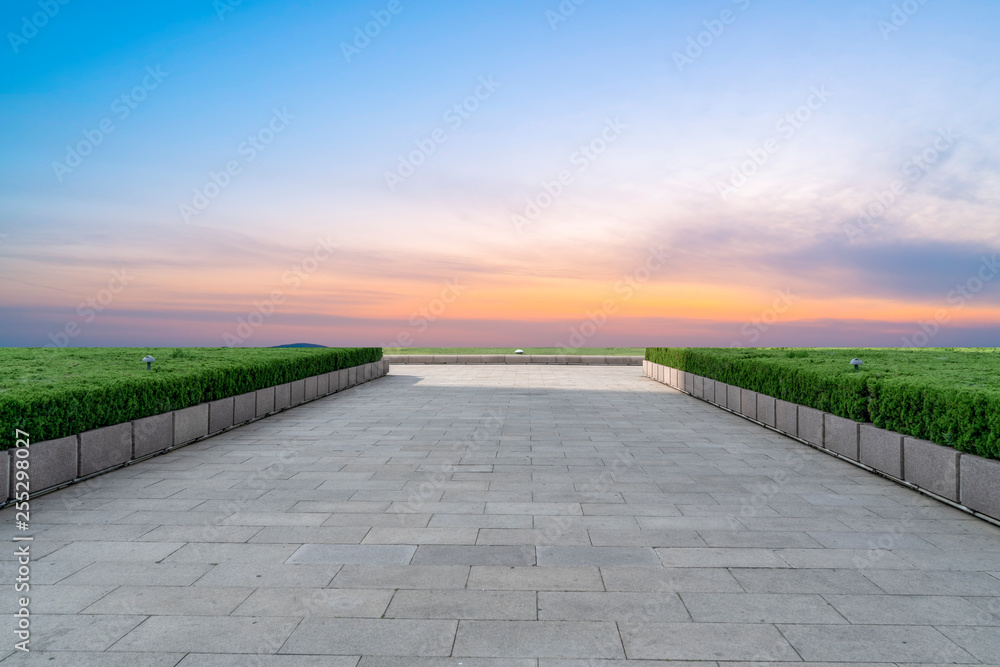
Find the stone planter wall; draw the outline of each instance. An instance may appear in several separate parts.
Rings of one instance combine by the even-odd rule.
[[[923,440],[858,422],[688,373],[644,360],[644,375],[823,450],[876,471],[885,476],[952,502],[962,507],[995,520],[1000,520],[1000,461],[988,459]]]
[[[389,369],[388,361],[383,359],[365,365],[328,373],[133,421],[95,429],[67,437],[29,444],[29,468],[31,496],[107,471],[152,455],[163,453],[224,431],[385,375]],[[12,450],[0,452],[0,508],[12,502],[14,486],[13,481]]]

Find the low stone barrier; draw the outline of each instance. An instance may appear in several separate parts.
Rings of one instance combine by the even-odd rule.
[[[890,479],[918,489],[979,515],[1000,521],[1000,461],[988,459],[934,443],[837,416],[644,360],[644,375],[827,452],[877,472]]]
[[[387,355],[383,358],[392,364],[547,364],[619,365],[641,366],[644,360],[642,356],[563,355],[513,355]]]
[[[164,453],[230,429],[385,375],[390,368],[385,358],[379,361],[303,379],[132,421],[91,430],[71,436],[29,444],[29,467],[31,496],[61,487],[151,456]],[[13,502],[13,469],[11,458],[15,449],[0,452],[0,499],[0,508]]]

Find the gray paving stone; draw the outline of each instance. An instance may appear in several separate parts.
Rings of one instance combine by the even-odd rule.
[[[597,547],[575,546],[540,546],[535,548],[538,565],[546,567],[556,566],[573,567],[603,566],[614,567],[655,567],[661,564],[653,548],[649,547]]]
[[[412,545],[375,545],[303,544],[286,562],[290,564],[399,564],[404,565],[410,562],[417,547]]]
[[[862,662],[929,663],[975,663],[976,659],[934,628],[923,626],[823,625],[781,625],[782,633],[804,660],[812,662]]]
[[[921,625],[932,626],[957,625],[1000,626],[1000,618],[988,612],[959,596],[931,595],[828,595],[824,598],[850,623],[862,625]]]
[[[447,590],[398,590],[394,595],[385,616],[391,618],[457,619],[464,620],[535,620],[537,616],[536,594],[532,591],[501,591]]]
[[[543,592],[538,592],[538,616],[539,620],[576,621],[657,622],[680,622],[690,620],[689,613],[676,593],[596,592]]]
[[[527,545],[509,546],[456,546],[420,545],[410,562],[414,565],[482,565],[530,566],[536,564],[535,548]]]
[[[1000,580],[984,572],[938,571],[869,570],[864,572],[864,576],[890,595],[955,595],[964,596],[981,595],[1000,596]]]
[[[498,658],[540,657],[625,658],[615,623],[589,622],[509,621],[460,621],[453,653],[456,657],[489,657]]]
[[[230,614],[236,616],[256,616],[323,617],[378,618],[382,616],[393,597],[393,590],[363,589],[284,588],[283,588],[258,588]]]
[[[86,614],[64,615],[54,615],[32,614],[31,619],[31,640],[30,647],[32,651],[89,651],[94,652],[106,650],[146,619],[142,616],[122,615],[92,615]]]
[[[666,593],[679,592],[745,592],[740,584],[728,570],[720,568],[619,568],[605,567],[600,570],[607,591],[648,592],[654,591]]]
[[[115,589],[114,586],[93,586],[49,585],[31,584],[30,608],[31,614],[77,614]]]
[[[41,651],[33,648],[29,653],[17,651],[1,662],[5,665],[18,665],[22,664],[47,665],[53,667],[175,667],[184,656],[184,653],[155,653],[151,652],[112,654],[106,652],[58,651]]]
[[[573,591],[604,590],[601,572],[595,567],[519,567],[473,566],[468,581],[468,588],[486,590],[538,590]]]
[[[753,593],[796,594],[821,594],[830,592],[845,593],[878,594],[882,591],[859,572],[847,570],[821,569],[734,569],[729,570],[745,591]],[[904,571],[904,576],[912,573]]]
[[[782,636],[775,626],[768,624],[737,624],[715,623],[707,624],[685,623],[638,623],[622,627],[621,637],[628,660],[692,660],[763,661],[770,662],[799,660],[798,654]]]
[[[681,598],[695,623],[824,623],[828,624],[847,623],[838,611],[819,595],[779,594],[728,594],[682,593]]]
[[[308,618],[303,620],[280,649],[282,654],[300,654],[410,656],[449,656],[451,652],[458,623],[454,621],[406,619],[350,619]]]
[[[188,653],[176,667],[245,667],[249,664],[255,667],[356,667],[358,660],[358,656],[329,656],[255,655],[251,658],[245,655],[209,654],[201,653]]]
[[[230,614],[253,592],[253,588],[198,588],[178,586],[121,586],[92,604],[82,612],[90,614],[119,614],[159,616],[225,616]]]
[[[111,651],[139,651],[233,653],[251,654],[260,653],[273,653],[279,649],[299,623],[299,618],[211,616],[151,616],[111,647]]]
[[[421,566],[411,565],[407,566],[393,565],[345,565],[329,585],[338,588],[375,588],[444,589],[465,588],[470,572],[470,566]]]
[[[987,627],[973,627],[964,626],[960,627],[942,627],[938,630],[984,664],[1000,664],[1000,639],[995,628]],[[947,656],[938,656],[938,660]],[[943,654],[948,649],[942,649]]]

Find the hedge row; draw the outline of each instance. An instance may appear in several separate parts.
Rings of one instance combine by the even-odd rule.
[[[325,373],[377,361],[382,358],[382,348],[326,348],[303,351],[289,350],[283,354],[254,355],[249,349],[245,359],[228,357],[222,367],[208,367],[169,374],[148,373],[141,376],[95,382],[93,386],[61,388],[57,385],[43,392],[0,394],[0,433],[4,434],[0,450],[13,447],[15,428],[27,432],[33,442],[58,438],[105,426],[126,422]]]
[[[828,364],[817,363],[812,367],[796,364],[797,357],[817,352],[783,351],[787,359],[776,358],[776,349],[757,354],[752,351],[726,348],[647,348],[645,358],[650,361],[860,422],[871,422],[877,427],[928,440],[987,458],[1000,458],[1000,395],[995,390],[956,386],[952,383],[935,383],[932,378],[912,377],[893,377],[891,373],[839,371],[831,371]],[[914,357],[907,350],[896,353]],[[838,356],[850,359],[849,351]],[[990,354],[991,364],[998,355]],[[882,351],[890,356],[894,351]]]

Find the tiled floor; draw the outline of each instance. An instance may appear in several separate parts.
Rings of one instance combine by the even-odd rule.
[[[506,366],[397,366],[387,377],[32,501],[30,654],[11,652],[3,664],[170,666],[530,665],[540,667],[651,665],[664,661],[698,661],[701,665],[769,662],[940,664],[1000,664],[1000,529],[643,377],[638,367]],[[16,609],[13,509],[3,510],[4,576],[9,611]],[[1,655],[13,651],[12,631]]]

